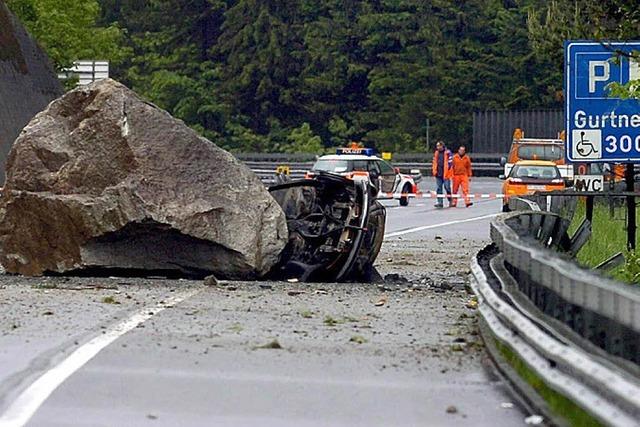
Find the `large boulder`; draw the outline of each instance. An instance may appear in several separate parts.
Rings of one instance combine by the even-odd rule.
[[[111,79],[71,91],[52,103],[29,123],[15,142],[8,159],[6,184],[0,206],[0,261],[8,272],[29,275],[56,273],[104,274],[173,273],[201,276],[212,273],[224,278],[250,278],[265,275],[276,262],[288,239],[285,214],[252,171],[231,155],[155,106],[142,100],[131,90]]]
[[[8,9],[4,1],[0,0],[0,187],[4,181],[5,161],[12,144],[22,129],[36,114],[44,109],[49,102],[57,98],[63,93],[61,85],[47,57],[37,44],[27,33],[16,17]]]

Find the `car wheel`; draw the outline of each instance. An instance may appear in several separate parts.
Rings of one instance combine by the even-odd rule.
[[[400,207],[401,206],[408,206],[409,202],[409,197],[407,196],[402,196],[399,200]],[[405,185],[402,190],[402,194],[406,194],[410,193],[411,189],[410,185],[406,184]]]

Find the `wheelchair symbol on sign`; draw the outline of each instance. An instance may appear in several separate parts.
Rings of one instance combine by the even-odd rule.
[[[598,153],[598,151],[591,141],[585,138],[585,132],[580,133],[581,137],[576,146],[576,151],[583,157],[588,157],[595,153]]]

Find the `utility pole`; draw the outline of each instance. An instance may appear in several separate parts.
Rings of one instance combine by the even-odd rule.
[[[430,149],[429,133],[430,123],[429,118],[426,118],[426,151],[427,153],[431,150]]]

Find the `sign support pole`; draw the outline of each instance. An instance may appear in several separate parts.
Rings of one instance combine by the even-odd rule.
[[[611,192],[615,191],[615,176],[614,169],[612,168],[609,173],[609,191]],[[610,197],[608,198],[609,204],[609,216],[611,220],[613,220],[615,216],[615,203],[614,198]]]
[[[627,245],[629,250],[634,251],[636,247],[636,213],[635,196],[627,196]],[[634,164],[627,164],[626,167],[625,177],[626,185],[626,191],[630,192],[634,192]]]
[[[426,152],[429,153],[430,151],[430,141],[429,134],[430,122],[429,118],[426,118]]]

